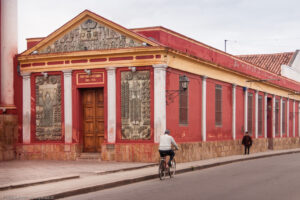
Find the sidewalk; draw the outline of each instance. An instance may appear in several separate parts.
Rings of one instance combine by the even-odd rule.
[[[99,162],[89,161],[10,161],[10,162],[0,162],[0,199],[32,199],[44,197],[44,199],[55,199],[95,191],[156,178],[158,182],[157,169],[156,164],[142,163]],[[203,169],[215,166],[222,165],[234,162],[238,162],[247,160],[280,155],[294,153],[300,153],[300,149],[293,149],[289,150],[270,151],[245,155],[238,155],[211,159],[185,163],[177,163],[177,174],[195,170]]]

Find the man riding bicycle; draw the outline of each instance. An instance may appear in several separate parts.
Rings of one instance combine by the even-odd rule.
[[[159,151],[161,157],[163,157],[167,155],[171,156],[170,157],[168,164],[170,166],[171,166],[171,162],[173,159],[175,155],[175,154],[171,147],[174,145],[177,151],[178,149],[178,147],[173,137],[171,135],[170,137],[170,132],[169,130],[165,130],[165,134],[160,136]]]

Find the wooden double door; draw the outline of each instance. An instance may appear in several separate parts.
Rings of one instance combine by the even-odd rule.
[[[82,92],[82,96],[83,118],[83,152],[101,152],[101,146],[104,140],[104,95],[103,88],[94,88],[90,89],[84,89]]]

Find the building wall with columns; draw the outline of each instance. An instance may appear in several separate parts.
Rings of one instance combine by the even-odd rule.
[[[161,27],[129,30],[91,12],[86,10],[47,37],[42,39],[18,57],[22,79],[22,121],[20,121],[22,140],[17,147],[18,159],[40,159],[75,160],[87,152],[99,154],[103,160],[154,162],[158,160],[158,146],[159,140],[165,129],[170,129],[181,150],[177,155],[178,162],[183,162],[239,154],[243,152],[241,141],[245,131],[250,131],[254,141],[252,152],[259,152],[273,149],[294,148],[299,147],[299,120],[296,115],[300,99],[299,95],[288,95],[299,88],[300,84],[258,68],[235,57]],[[284,116],[293,116],[285,121],[290,135],[279,134],[283,124],[280,103],[282,98],[291,100]],[[189,85],[185,90],[179,84],[182,76],[189,78]],[[280,80],[263,81],[267,76]],[[221,91],[216,102],[216,88]],[[216,123],[216,115],[220,116],[221,123]],[[291,133],[298,133],[294,138]],[[185,51],[184,46],[190,46]],[[295,101],[295,110],[292,103]],[[280,102],[276,104],[275,99]]]

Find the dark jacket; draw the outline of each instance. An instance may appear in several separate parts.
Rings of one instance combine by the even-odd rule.
[[[244,135],[242,140],[242,144],[246,146],[251,146],[252,144],[252,140],[251,136],[247,135]]]

